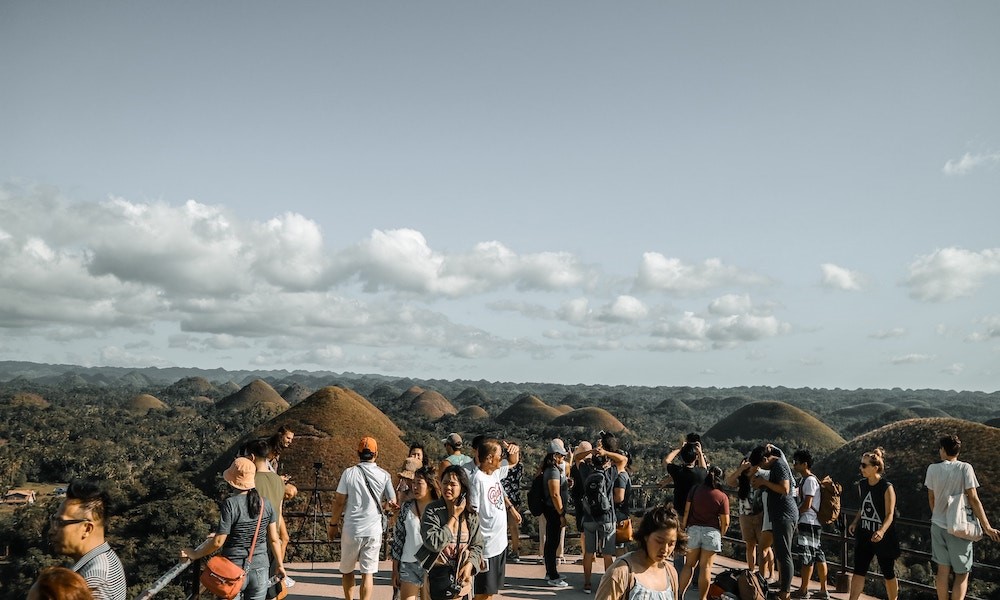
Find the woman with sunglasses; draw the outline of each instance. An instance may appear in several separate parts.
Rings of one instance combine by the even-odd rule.
[[[416,550],[415,557],[427,571],[428,594],[432,600],[448,600],[468,596],[471,591],[474,570],[482,566],[484,542],[480,527],[479,516],[469,503],[470,485],[467,469],[460,465],[449,465],[440,476],[441,499],[432,502],[425,508],[421,522],[422,546]]]
[[[879,447],[862,455],[859,468],[863,478],[859,483],[859,492],[861,507],[847,531],[855,536],[855,558],[849,600],[857,600],[863,591],[867,573],[872,558],[877,558],[885,583],[888,600],[896,600],[898,596],[898,583],[894,569],[894,561],[901,555],[894,523],[896,496],[892,484],[883,478],[885,467],[883,448]]]

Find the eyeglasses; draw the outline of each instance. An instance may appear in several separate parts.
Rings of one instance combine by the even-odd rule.
[[[873,465],[867,464],[862,462],[861,464],[860,462],[860,468],[864,469],[865,468],[871,467]]]
[[[62,519],[58,517],[53,515],[49,519],[51,526],[59,528],[65,527],[69,525],[81,523],[86,522],[92,522],[92,519]]]

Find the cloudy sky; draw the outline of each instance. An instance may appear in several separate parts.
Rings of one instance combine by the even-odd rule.
[[[351,371],[422,377],[609,384],[1000,389],[1000,4],[993,2],[767,3],[609,2],[218,2],[3,2],[0,12],[0,360],[124,366],[180,366]]]

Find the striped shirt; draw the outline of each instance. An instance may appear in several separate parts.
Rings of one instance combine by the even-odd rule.
[[[117,554],[110,547],[106,541],[96,547],[79,559],[72,569],[84,578],[92,592],[95,600],[126,600],[127,585],[123,566]]]

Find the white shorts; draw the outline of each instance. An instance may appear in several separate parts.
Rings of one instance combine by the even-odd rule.
[[[377,573],[379,565],[379,554],[381,546],[381,536],[373,537],[360,537],[341,535],[341,553],[340,570],[341,574],[352,573],[355,569],[355,565],[358,564],[358,571],[362,574]]]

